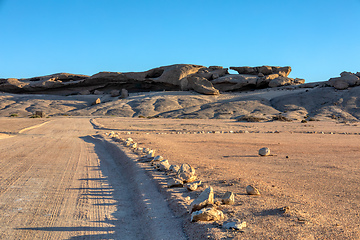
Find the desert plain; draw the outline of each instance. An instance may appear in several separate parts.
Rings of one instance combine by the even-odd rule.
[[[140,180],[124,174],[129,168],[127,161],[136,161],[134,154],[115,142],[111,143],[130,157],[125,157],[96,137],[112,130],[126,137],[132,137],[140,146],[156,149],[156,153],[169,160],[171,164],[191,163],[204,186],[213,186],[216,199],[220,199],[227,190],[235,193],[235,204],[218,206],[224,212],[227,221],[239,219],[247,222],[247,227],[243,232],[221,229],[222,222],[191,222],[186,210],[191,201],[187,197],[194,199],[204,187],[194,191],[167,189],[164,183],[166,177],[149,167],[137,168],[152,172],[142,177],[144,181],[154,182],[152,191],[161,193],[152,200],[154,204],[171,205],[166,215],[177,219],[171,226],[181,230],[191,239],[342,239],[359,239],[359,139],[360,129],[357,123],[339,123],[332,121],[247,123],[231,120],[205,119],[153,119],[106,117],[100,118],[78,117],[56,117],[47,119],[1,118],[2,131],[13,137],[1,139],[1,231],[1,239],[160,239],[155,236],[166,236],[167,229],[153,235],[142,236],[145,227],[151,232],[161,228],[162,223],[146,223],[145,214],[133,213],[144,207],[137,185]],[[257,187],[262,195],[254,196],[246,194],[245,187],[250,184]],[[265,146],[271,149],[272,156],[262,157],[258,156],[258,149]],[[160,211],[154,213],[157,218]]]
[[[159,85],[157,81],[166,75],[167,67],[149,71],[139,74],[104,73],[89,77],[57,75],[27,80],[3,79],[3,89],[12,91],[0,93],[0,239],[360,239],[360,173],[359,76],[346,72],[332,82],[304,84],[299,80],[289,79],[278,75],[271,88],[245,89],[238,91],[224,91],[230,88],[241,87],[243,83],[274,81],[267,74],[233,76],[221,68],[211,67],[207,70],[198,66],[187,66],[189,73],[190,91],[157,89],[167,85]],[[167,182],[175,175],[169,171],[159,171],[140,154],[121,143],[130,137],[139,147],[152,149],[172,165],[190,164],[195,170],[197,179],[203,182],[196,191],[190,191],[185,187],[168,187]],[[215,202],[209,205],[224,213],[224,218],[216,221],[191,221],[190,204],[209,186],[213,187]],[[128,84],[132,78],[131,87],[135,88],[141,79],[146,86],[150,80],[155,82],[151,91],[125,91],[125,96],[114,95],[108,88],[114,81],[101,86],[101,81],[112,79],[118,84]],[[224,193],[229,191],[235,194],[234,204],[226,205],[221,202]],[[228,222],[246,222],[246,227],[240,230],[223,228]],[[256,187],[261,195],[248,195],[245,189],[249,185]],[[272,153],[268,156],[259,156],[259,148],[268,147]],[[41,86],[61,86],[45,93]],[[38,118],[36,111],[46,112],[46,117]],[[205,81],[206,76],[221,92]],[[86,93],[73,93],[87,87]],[[15,93],[23,88],[27,92]],[[282,81],[283,86],[273,85]]]

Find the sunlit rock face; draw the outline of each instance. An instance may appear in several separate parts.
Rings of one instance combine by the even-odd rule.
[[[242,90],[300,84],[305,81],[301,79],[293,79],[287,77],[291,71],[291,67],[275,67],[271,66],[251,67],[231,67],[231,69],[238,71],[239,74],[229,74],[228,69],[220,66],[213,66],[207,67],[199,65],[187,64],[176,64],[151,69],[143,72],[100,72],[91,76],[78,74],[62,73],[24,79],[9,78],[7,79],[0,79],[0,91],[15,93],[24,93],[31,92],[33,93],[71,95],[80,94],[86,95],[100,93],[109,94],[115,97],[119,95],[119,90],[132,92],[159,91],[165,90],[170,91],[185,91],[192,90],[199,93],[209,95],[216,95],[221,92],[232,91],[242,91]]]

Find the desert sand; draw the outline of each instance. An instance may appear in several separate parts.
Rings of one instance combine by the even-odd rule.
[[[165,200],[151,180],[144,173],[130,164],[126,156],[117,148],[97,138],[94,130],[88,118],[59,118],[35,127],[26,129],[12,138],[1,139],[0,204],[1,213],[0,222],[0,239],[173,239],[186,239],[182,229],[181,220],[174,217]],[[12,119],[13,124],[29,126],[29,122],[22,119]],[[14,128],[6,124],[9,119],[0,119],[9,130]],[[33,119],[33,124],[40,121]]]
[[[248,228],[242,233],[220,229],[221,223],[206,224],[204,237],[210,234],[215,239],[237,238],[242,239],[360,239],[359,216],[359,154],[358,150],[360,129],[357,124],[341,124],[333,122],[289,123],[278,122],[266,123],[246,123],[229,120],[182,120],[101,118],[96,120],[104,129],[121,132],[125,138],[130,131],[131,137],[142,147],[149,147],[174,164],[188,163],[195,167],[199,177],[205,185],[212,186],[218,199],[227,191],[236,193],[236,202],[234,206],[222,206],[221,208],[230,220],[240,219],[248,222]],[[246,194],[245,187],[250,184],[256,186],[261,192],[261,196],[250,196]],[[258,150],[265,146],[270,148],[274,156],[262,157],[258,156]],[[199,225],[203,227],[204,223],[188,223],[187,226],[194,231]],[[184,191],[182,197],[190,196],[194,198],[200,193]],[[285,214],[281,211],[285,206],[289,209]],[[202,134],[198,131],[215,132]],[[229,133],[229,131],[242,132],[247,133]]]
[[[161,119],[104,117],[100,118],[78,117],[52,117],[47,119],[1,118],[2,132],[11,133],[14,137],[1,140],[1,188],[0,201],[2,213],[0,235],[2,239],[360,239],[359,221],[359,154],[358,150],[360,129],[357,123],[339,123],[334,121],[288,122],[268,122],[252,123],[238,122],[232,119]],[[188,163],[192,165],[203,184],[197,191],[190,192],[184,188],[167,188],[166,183],[169,176],[156,170],[147,163],[140,163],[136,154],[104,135],[110,131],[118,132],[123,138],[131,137],[142,147],[152,148],[172,164]],[[225,221],[209,222],[190,222],[189,205],[206,186],[213,186],[216,201],[227,191],[235,192],[235,205],[219,205],[226,217]],[[232,220],[247,221],[247,227],[242,231],[226,230],[221,227],[223,223]],[[261,193],[260,197],[246,194],[245,187],[250,184],[257,187]],[[272,156],[260,157],[257,150],[265,146],[271,149]]]

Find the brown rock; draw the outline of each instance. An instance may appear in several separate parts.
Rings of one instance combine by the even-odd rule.
[[[273,88],[276,87],[284,86],[289,85],[293,83],[293,79],[281,76],[278,77],[274,79],[269,82],[269,87]]]
[[[270,66],[260,66],[262,67],[258,67],[257,71],[258,73],[262,73],[264,75],[268,75],[273,73],[272,67]]]
[[[291,70],[292,70],[290,66],[285,66],[287,67],[273,67],[273,73],[278,74],[281,76],[286,77],[290,74]]]

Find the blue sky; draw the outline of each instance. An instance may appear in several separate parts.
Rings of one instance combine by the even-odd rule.
[[[91,75],[101,71],[114,71],[118,72],[143,71],[160,66],[181,63],[197,64],[206,66],[219,65],[226,67],[235,66],[255,66],[264,65],[291,66],[293,70],[290,77],[306,78],[306,82],[321,81],[337,76],[343,71],[360,72],[360,0],[332,1],[314,0],[261,1],[251,0],[237,1],[225,0],[221,1],[183,0],[164,1],[78,0],[0,0],[0,78],[21,78],[45,75],[60,72],[67,72]]]

